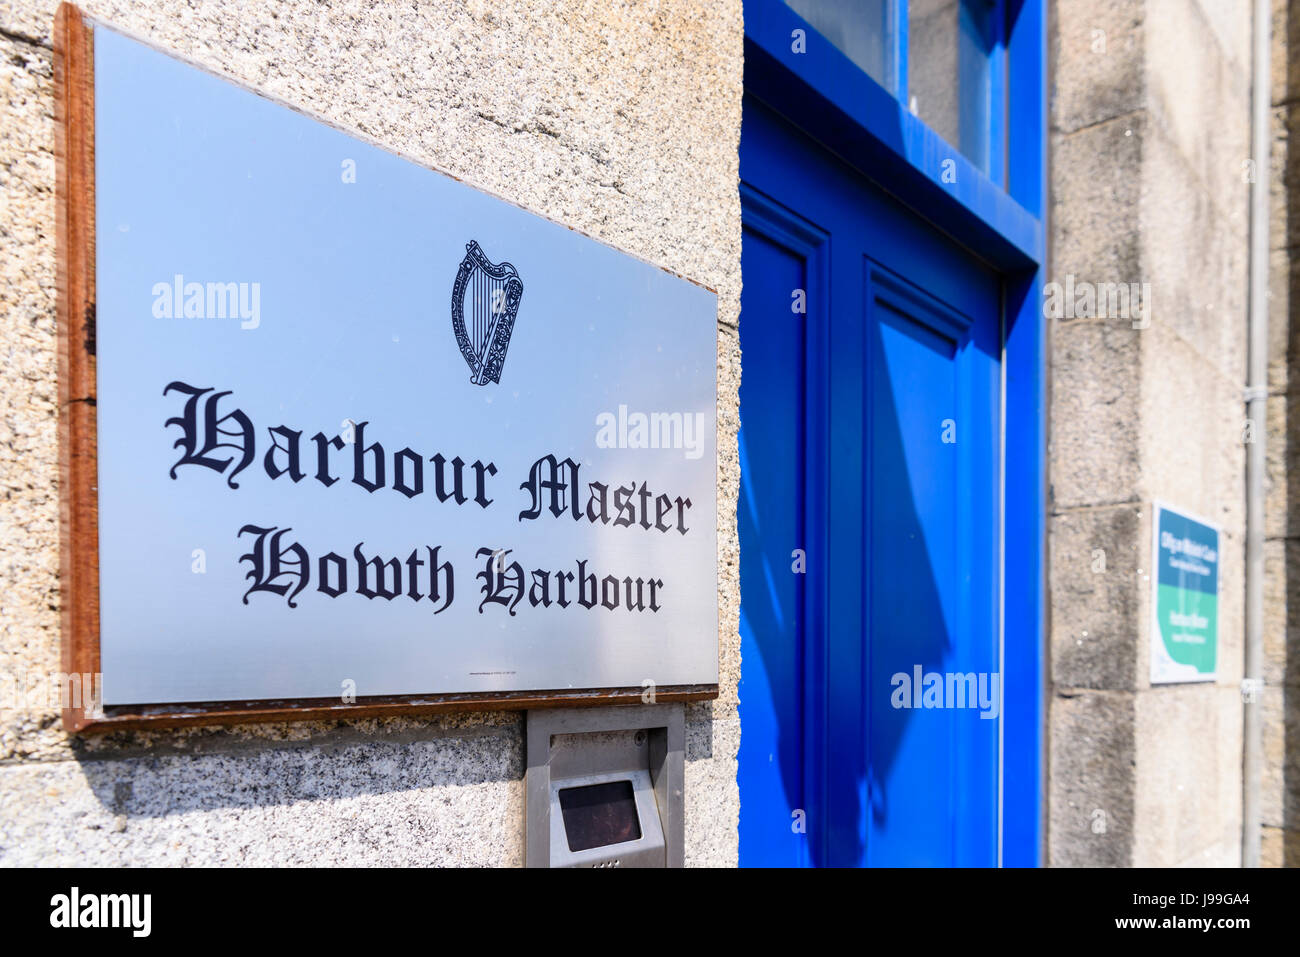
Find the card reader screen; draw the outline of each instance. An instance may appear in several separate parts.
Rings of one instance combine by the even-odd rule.
[[[558,794],[569,850],[573,852],[640,839],[641,835],[632,781],[621,780],[578,787],[560,789]]]

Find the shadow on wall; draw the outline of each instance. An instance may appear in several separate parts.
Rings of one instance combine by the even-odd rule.
[[[81,739],[77,760],[82,774],[99,804],[112,815],[140,818],[157,818],[197,811],[262,807],[519,781],[524,777],[524,712],[454,715],[414,729],[406,718],[376,725],[342,723],[334,727],[314,726],[303,740],[279,741],[260,735],[252,725],[245,729],[207,729],[191,736],[152,734],[135,746],[132,735]],[[686,761],[707,760],[713,756],[713,701],[687,705]],[[266,725],[272,734],[307,730],[307,726]]]
[[[425,727],[412,730],[406,721],[402,731],[366,730],[347,724],[312,734],[307,740],[285,742],[223,729],[201,737],[168,736],[139,748],[88,739],[77,759],[83,776],[99,803],[112,814],[132,818],[155,818],[221,809],[247,809],[314,801],[335,801],[385,794],[521,780],[524,774],[522,715],[512,722],[481,727]]]

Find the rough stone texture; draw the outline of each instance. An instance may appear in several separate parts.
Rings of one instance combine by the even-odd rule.
[[[444,0],[421,4],[235,2],[86,0],[86,12],[215,71],[713,288],[719,292],[719,602],[721,699],[688,708],[687,857],[689,864],[734,865],[739,798],[736,783],[739,577],[736,524],[741,210],[736,189],[743,62],[741,0],[654,0],[633,4],[575,0]],[[518,864],[522,853],[522,739],[519,715],[501,713],[408,720],[271,725],[78,739],[63,734],[55,713],[0,711],[0,863]],[[54,0],[0,2],[0,242],[0,531],[0,673],[18,678],[57,671],[59,641],[52,49]]]
[[[1135,829],[1134,770],[1136,765],[1134,695],[1125,693],[1095,692],[1075,694],[1058,692],[1051,699],[1049,741],[1052,763],[1049,782],[1049,836],[1048,863],[1052,866],[1126,866],[1131,863]]]
[[[1300,4],[1290,0],[1273,0],[1273,138],[1270,168],[1270,348],[1267,432],[1264,658],[1265,691],[1260,704],[1264,755],[1260,795],[1263,825],[1262,860],[1266,866],[1300,866],[1300,627],[1300,507],[1292,511],[1291,503],[1300,503],[1300,441],[1300,379],[1293,373],[1300,359],[1300,323],[1295,312],[1300,296],[1293,294],[1300,274],[1300,217],[1300,156],[1290,150],[1300,116]]]
[[[1300,603],[1289,601],[1288,595],[1294,593],[1298,586],[1294,579],[1295,570],[1300,569],[1300,540],[1271,538],[1265,542],[1265,588],[1263,638],[1263,676],[1268,688],[1281,692],[1283,686],[1300,686]]]
[[[686,833],[687,866],[735,866],[738,858],[737,848],[739,815],[739,801],[732,793],[737,789],[735,756],[738,752],[741,732],[740,720],[733,707],[727,710],[728,717],[719,717],[716,703],[687,706],[686,783],[687,804]],[[709,711],[714,713],[714,721],[706,720]]]
[[[1139,758],[1136,767],[1133,862],[1139,866],[1239,866],[1241,845],[1241,741],[1242,707],[1238,689],[1230,686],[1167,685],[1134,695]]]
[[[1296,353],[1300,343],[1294,341],[1298,333],[1285,318],[1289,313],[1293,289],[1297,281],[1297,272],[1291,268],[1290,252],[1284,248],[1274,248],[1270,254],[1270,277],[1268,297],[1270,304],[1270,317],[1277,317],[1277,321],[1269,321],[1269,358],[1268,381],[1270,390],[1284,392],[1288,389],[1290,356]],[[1286,510],[1284,506],[1279,517],[1284,517]],[[1274,517],[1270,508],[1270,520]],[[1270,475],[1270,484],[1274,479]],[[1270,526],[1270,534],[1274,533]]]
[[[1208,0],[1058,0],[1051,25],[1052,222],[1049,282],[1149,283],[1149,326],[1135,329],[1130,319],[1114,316],[1054,321],[1050,358],[1051,658],[1049,860],[1056,864],[1234,864],[1240,856],[1241,674],[1244,554],[1244,386],[1246,362],[1250,17]],[[1211,684],[1149,686],[1151,505],[1157,499],[1221,526],[1219,677]],[[1086,814],[1101,808],[1108,814],[1108,831],[1094,834]],[[1090,559],[1097,549],[1106,552],[1107,572],[1096,574]]]
[[[1054,254],[1053,280],[1064,283],[1068,274],[1089,282],[1132,282],[1151,281],[1141,273],[1140,245],[1142,224],[1140,216],[1142,188],[1140,169],[1146,125],[1145,114],[1138,113],[1107,119],[1074,132],[1052,136],[1051,228]],[[1066,82],[1066,77],[1057,77],[1058,91]],[[1153,289],[1153,297],[1159,302],[1159,292]]]
[[[1293,413],[1295,398],[1286,391],[1285,385],[1279,390],[1271,385],[1266,410],[1266,470],[1265,479],[1266,501],[1266,534],[1269,541],[1293,537],[1300,534],[1300,508],[1294,515],[1289,507],[1292,501],[1300,502],[1300,488],[1292,489],[1293,483],[1300,483],[1300,448],[1292,434],[1300,421]],[[1287,311],[1278,306],[1276,297],[1269,317],[1279,322],[1270,322],[1270,333],[1280,324],[1285,330]]]
[[[1059,2],[1054,4],[1055,30],[1049,40],[1049,47],[1060,78],[1053,92],[1052,124],[1057,129],[1070,132],[1138,110],[1142,105],[1144,74],[1142,67],[1145,43],[1144,4],[1139,0],[1093,0],[1089,2]]]
[[[1294,862],[1300,859],[1300,831],[1264,826],[1262,830],[1261,867],[1275,867],[1294,866]]]
[[[1159,280],[1160,305],[1166,325],[1173,327],[1237,382],[1245,380],[1245,354],[1236,318],[1245,314],[1247,245],[1239,240],[1247,235],[1249,184],[1242,165],[1250,152],[1250,15],[1221,2],[1189,3],[1184,0],[1147,0],[1147,23],[1159,25],[1159,42],[1147,44],[1147,92],[1153,142],[1147,143],[1143,177],[1144,269]]]
[[[1297,120],[1295,103],[1284,103],[1273,107],[1271,152],[1269,173],[1270,203],[1270,218],[1269,225],[1271,249],[1284,249],[1296,243],[1296,226],[1292,221],[1292,214],[1288,197],[1295,189],[1299,173],[1290,159],[1289,145],[1295,130]]]
[[[1149,512],[1130,505],[1065,513],[1051,518],[1051,567],[1062,572],[1051,594],[1052,644],[1051,654],[1052,680],[1058,687],[1133,691],[1138,683],[1138,648],[1133,639],[1148,606],[1149,580],[1142,576],[1150,531]]]
[[[1245,382],[1246,362],[1241,320],[1246,315],[1247,227],[1248,190],[1239,177],[1219,177],[1219,182],[1208,183],[1198,178],[1176,142],[1158,125],[1150,124],[1143,143],[1142,264],[1143,281],[1150,282],[1154,317],[1152,332],[1165,331],[1186,341],[1203,362],[1231,381],[1238,391],[1234,398],[1240,404],[1240,384]],[[1248,138],[1242,136],[1234,144],[1240,156],[1247,148]],[[1159,357],[1166,343],[1152,344],[1147,354]],[[1219,162],[1231,166],[1234,161],[1220,156]]]
[[[26,763],[5,767],[0,790],[0,860],[9,865],[148,866],[203,865],[219,866],[354,865],[522,865],[522,746],[518,725],[475,733],[462,728],[436,733],[424,728],[409,734],[390,733],[371,739],[346,730],[314,745],[271,746],[259,741],[224,751]]]
[[[1267,687],[1261,700],[1262,720],[1262,744],[1264,756],[1261,787],[1261,817],[1264,825],[1295,830],[1294,824],[1300,811],[1300,756],[1296,752],[1294,742],[1300,734],[1300,713],[1295,706],[1294,688],[1279,687]]]
[[[1050,447],[1051,467],[1049,474],[1052,504],[1057,509],[1135,502],[1140,473],[1138,434],[1140,400],[1140,331],[1132,329],[1130,323],[1101,320],[1080,319],[1058,322],[1052,332],[1052,371]]]
[[[1144,498],[1157,498],[1211,522],[1230,533],[1242,535],[1245,527],[1244,434],[1245,417],[1242,391],[1244,379],[1231,379],[1219,371],[1192,339],[1182,337],[1158,319],[1143,334],[1143,366],[1140,429],[1143,452],[1141,488]],[[1244,340],[1244,302],[1231,325]],[[1224,561],[1244,561],[1242,554],[1225,554]],[[1244,351],[1244,341],[1234,344],[1236,353]]]

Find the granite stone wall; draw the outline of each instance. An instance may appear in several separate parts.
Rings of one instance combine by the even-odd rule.
[[[1050,281],[1138,284],[1146,308],[1141,315],[1104,314],[1050,320],[1049,612],[1050,616],[1048,862],[1054,865],[1235,865],[1240,863],[1244,534],[1245,406],[1251,23],[1249,3],[1212,0],[1058,0],[1050,6]],[[1149,680],[1152,502],[1158,500],[1221,527],[1218,679],[1211,684],[1152,685]]]

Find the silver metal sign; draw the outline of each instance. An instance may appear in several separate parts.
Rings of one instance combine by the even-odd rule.
[[[103,28],[94,36],[100,645],[105,705],[716,684],[716,297],[713,292]]]

